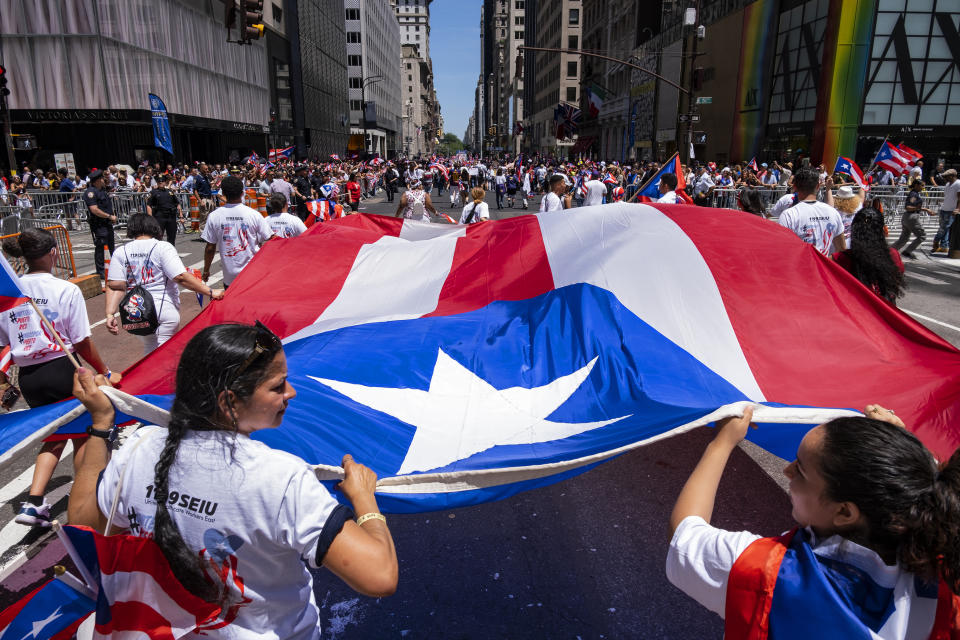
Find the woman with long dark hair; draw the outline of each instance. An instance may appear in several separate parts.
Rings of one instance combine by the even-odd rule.
[[[347,455],[343,459],[345,478],[337,487],[352,504],[353,510],[336,502],[304,460],[249,438],[254,431],[278,427],[295,392],[287,380],[286,360],[279,338],[258,322],[256,326],[233,324],[216,325],[203,329],[186,344],[176,372],[176,391],[167,427],[142,427],[110,460],[105,440],[92,437],[88,455],[79,463],[68,509],[69,521],[103,530],[116,500],[116,526],[136,534],[153,536],[180,582],[195,595],[220,605],[222,628],[202,630],[209,637],[320,638],[319,618],[309,568],[327,567],[358,592],[376,597],[393,594],[399,570],[392,538],[374,497],[376,474]],[[109,434],[114,422],[114,409],[88,370],[80,371],[73,391],[91,413],[96,431]]]
[[[49,321],[67,348],[66,352],[49,331],[31,305],[24,303],[0,315],[0,346],[9,345],[13,363],[19,367],[19,385],[24,399],[31,408],[52,404],[72,396],[74,367],[67,355],[67,351],[78,354],[97,371],[119,382],[120,374],[111,374],[92,340],[85,300],[78,286],[52,274],[59,250],[52,233],[41,229],[27,229],[15,237],[4,240],[3,249],[8,254],[26,261],[27,272],[18,279],[22,291],[33,299],[37,307]],[[66,445],[66,439],[45,440],[37,457],[28,497],[15,519],[21,525],[48,527],[51,506],[42,498]],[[75,459],[84,445],[86,434],[73,435]]]
[[[886,240],[883,214],[872,207],[864,207],[857,212],[850,227],[850,249],[832,254],[833,259],[879,296],[895,307],[896,301],[903,293],[904,283],[903,279],[904,265],[897,250],[888,246]]]
[[[796,459],[785,468],[797,530],[771,539],[750,533],[725,531],[710,525],[717,488],[729,456],[746,435],[753,413],[748,407],[743,416],[718,422],[716,434],[680,493],[670,519],[672,538],[666,564],[669,581],[725,620],[726,638],[807,639],[829,630],[829,637],[916,640],[958,637],[957,597],[960,584],[960,449],[942,464],[890,411],[868,404],[864,417],[839,417],[809,431],[799,445]]]

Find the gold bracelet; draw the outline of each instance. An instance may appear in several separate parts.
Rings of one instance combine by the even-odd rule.
[[[357,525],[361,525],[370,520],[379,520],[386,524],[386,518],[380,513],[374,512],[370,512],[365,514],[358,517],[356,521]]]

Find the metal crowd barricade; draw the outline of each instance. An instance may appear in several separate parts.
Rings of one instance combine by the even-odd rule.
[[[49,204],[35,209],[34,216],[49,223],[63,224],[68,230],[80,230],[85,228],[88,220],[88,208],[81,198],[75,200]]]
[[[712,193],[711,206],[717,208],[734,209],[738,209],[737,200],[737,195],[738,189],[734,188],[717,188]]]
[[[22,213],[23,210],[18,206],[14,205],[2,205],[0,208],[0,217],[16,216],[19,217]]]
[[[125,226],[130,215],[141,213],[146,213],[146,203],[149,193],[124,192],[110,195],[113,207],[113,213],[117,218],[116,226]]]
[[[43,225],[41,220],[21,219],[17,221],[21,226],[18,231],[11,233],[4,232],[0,237],[0,241],[18,236],[23,229],[29,227],[40,227],[50,232],[54,237],[58,249],[56,262],[53,267],[53,275],[65,279],[75,278],[77,274],[69,234],[62,225]],[[26,264],[23,258],[7,258],[16,273],[21,274],[26,273]],[[5,218],[0,225],[6,222]]]

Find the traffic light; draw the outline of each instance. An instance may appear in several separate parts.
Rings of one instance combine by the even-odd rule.
[[[0,98],[10,95],[10,91],[7,87],[8,79],[7,80],[6,70],[4,66],[0,65]]]
[[[261,38],[264,30],[263,19],[263,0],[240,0],[240,39],[241,43],[246,43]]]

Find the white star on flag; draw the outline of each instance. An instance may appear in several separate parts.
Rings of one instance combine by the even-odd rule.
[[[596,362],[596,357],[579,370],[536,388],[513,387],[498,390],[440,350],[428,390],[373,387],[308,376],[359,403],[397,418],[416,427],[416,432],[398,474],[436,469],[499,445],[531,444],[559,440],[617,422],[629,416],[596,422],[572,423],[553,422],[546,419],[574,393],[589,375]]]

